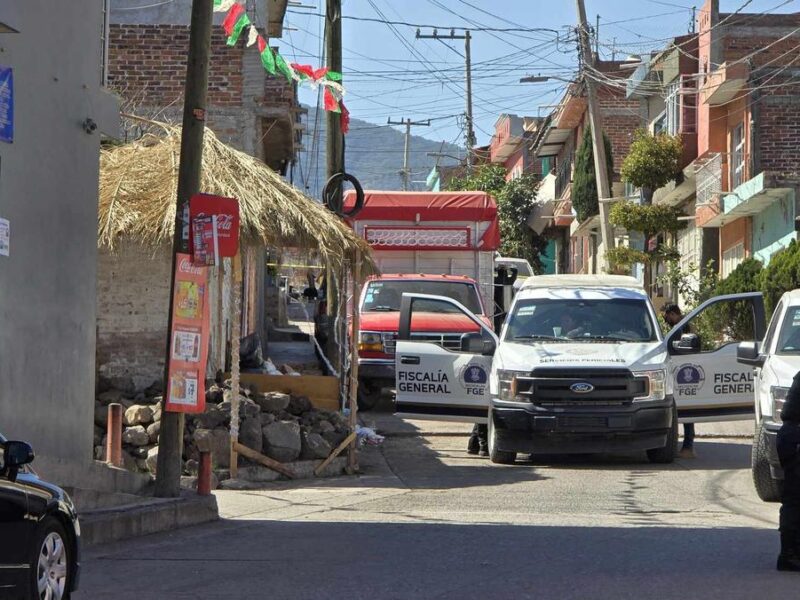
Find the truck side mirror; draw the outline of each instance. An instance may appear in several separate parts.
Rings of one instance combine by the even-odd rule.
[[[741,342],[737,345],[737,362],[756,367],[762,367],[765,361],[765,357],[761,354],[759,342],[751,341]]]
[[[481,332],[470,332],[462,335],[460,342],[461,352],[489,356],[493,355],[496,349],[493,339],[485,339]]]
[[[673,343],[673,349],[679,353],[692,353],[700,351],[701,347],[700,339],[698,335],[689,333],[690,334],[682,334],[679,340],[675,340]]]

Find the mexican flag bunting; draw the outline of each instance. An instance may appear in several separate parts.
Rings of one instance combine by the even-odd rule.
[[[338,98],[334,94],[330,87],[325,86],[323,97],[324,103],[324,110],[339,113],[341,112],[340,103]]]
[[[324,74],[326,80],[340,82],[342,79],[342,74],[338,72],[326,70]]]
[[[214,0],[213,8],[214,12],[228,12],[232,6],[236,3],[236,0]]]
[[[264,38],[259,35],[257,39],[258,48],[260,55],[262,65],[267,72],[273,75],[276,75],[276,67],[275,58],[271,49]]]
[[[350,114],[343,101],[339,103],[341,108],[340,120],[340,124],[341,130],[343,134],[347,134],[349,130],[350,118]]]
[[[250,20],[245,11],[245,8],[240,4],[237,3],[232,5],[228,13],[223,22],[223,28],[228,36],[227,43],[231,47],[236,44],[244,28],[251,24]]]
[[[249,47],[255,44],[259,36],[256,28],[251,25],[248,32],[248,37],[246,45]]]
[[[277,70],[281,73],[290,81],[296,78],[295,73],[293,69],[285,60],[280,54],[280,53],[275,52],[275,63]]]
[[[290,66],[294,71],[298,79],[298,80],[302,81],[308,79],[314,79],[314,68],[310,65],[303,65],[295,63],[291,63]]]

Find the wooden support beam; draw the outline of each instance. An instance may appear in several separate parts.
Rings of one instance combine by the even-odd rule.
[[[331,454],[314,469],[314,474],[318,476],[334,459],[356,439],[356,433],[352,432],[337,448],[333,450]]]
[[[294,479],[294,473],[283,464],[256,451],[238,442],[234,442],[233,447],[234,451],[275,471],[282,474],[291,479]]]

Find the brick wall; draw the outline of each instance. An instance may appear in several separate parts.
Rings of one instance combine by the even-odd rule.
[[[633,136],[635,130],[644,126],[645,122],[643,110],[638,100],[629,100],[625,99],[623,90],[601,87],[598,91],[598,103],[603,115],[603,132],[608,136],[612,146],[614,169],[615,174],[619,175],[622,163],[628,153]]]
[[[762,171],[771,171],[780,179],[800,179],[800,131],[800,98],[795,90],[794,95],[772,95],[761,97],[757,106],[758,169]]]
[[[133,98],[149,106],[167,106],[179,103],[183,97],[189,34],[188,27],[179,25],[111,25],[109,33],[109,85],[118,90],[127,98]],[[244,80],[242,62],[245,46],[241,43],[234,47],[226,46],[224,32],[216,26],[212,32],[211,57],[209,73],[209,104],[216,106],[241,106]]]
[[[97,309],[97,369],[101,376],[132,376],[138,387],[144,387],[163,376],[164,358],[168,310],[171,263],[168,244],[155,249],[122,240],[113,255],[105,249],[98,250]]]

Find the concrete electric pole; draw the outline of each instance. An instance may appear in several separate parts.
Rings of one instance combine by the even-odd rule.
[[[462,39],[465,41],[465,53],[463,56],[465,60],[466,107],[466,136],[467,164],[470,168],[473,163],[473,152],[476,142],[474,127],[472,105],[472,88],[471,65],[471,33],[467,29],[463,35],[456,35],[455,30],[451,29],[449,35],[441,35],[435,28],[432,35],[423,35],[418,28],[415,38],[420,39],[453,40]]]
[[[610,267],[607,257],[607,252],[614,247],[613,231],[609,219],[609,210],[608,203],[603,201],[611,198],[610,182],[608,178],[605,145],[603,140],[602,119],[597,101],[594,81],[586,68],[595,64],[592,56],[585,11],[584,0],[576,0],[579,22],[578,33],[580,45],[583,75],[583,80],[586,87],[589,121],[591,128],[593,152],[598,196],[601,236],[604,249],[601,263],[606,272],[610,272]]]
[[[401,171],[401,175],[403,180],[403,190],[408,191],[410,184],[410,178],[411,174],[410,170],[409,161],[410,134],[412,126],[430,126],[430,120],[422,121],[413,121],[409,118],[401,119],[398,121],[393,121],[390,117],[387,121],[387,125],[405,125],[405,135],[404,152],[403,167]]]
[[[190,197],[200,191],[202,157],[207,98],[209,58],[213,15],[213,0],[193,0],[191,18],[182,127],[182,132],[173,240],[171,280],[171,290],[174,290],[177,253],[189,253],[189,237],[188,208]],[[166,411],[170,356],[170,347],[175,293],[171,293],[169,305],[162,414],[155,489],[155,495],[161,497],[176,497],[180,495],[180,477],[182,473],[182,459],[184,414]]]

